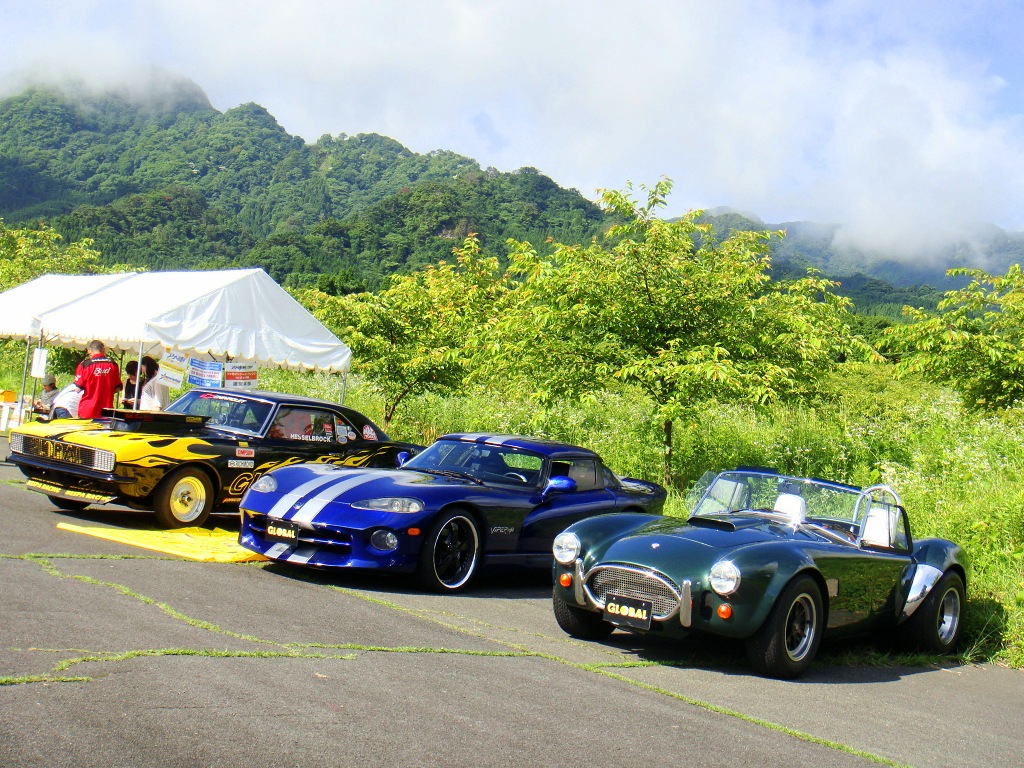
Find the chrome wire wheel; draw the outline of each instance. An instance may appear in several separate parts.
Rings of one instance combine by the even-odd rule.
[[[785,644],[787,656],[794,662],[800,662],[805,658],[814,644],[817,621],[817,610],[814,602],[810,595],[803,593],[798,596],[791,606],[787,617],[785,631]]]

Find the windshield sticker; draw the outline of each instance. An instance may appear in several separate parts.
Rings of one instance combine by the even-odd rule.
[[[369,424],[363,426],[362,430],[362,434],[364,439],[372,441],[377,440],[377,435],[375,431]],[[351,436],[354,440],[355,436],[356,435],[352,434]]]
[[[241,398],[233,397],[226,395],[215,393],[201,393],[199,396],[200,399],[209,399],[235,403],[244,403],[248,401]]]

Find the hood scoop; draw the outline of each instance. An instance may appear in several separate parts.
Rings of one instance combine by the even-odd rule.
[[[715,517],[692,516],[687,521],[688,525],[700,528],[725,531],[736,531],[738,527],[733,521],[721,518]]]

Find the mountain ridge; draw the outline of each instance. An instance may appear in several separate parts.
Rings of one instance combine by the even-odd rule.
[[[108,263],[135,263],[151,268],[222,268],[226,266],[262,266],[280,282],[294,286],[317,284],[351,289],[379,287],[392,271],[407,271],[448,256],[454,240],[476,231],[489,249],[502,256],[507,238],[528,240],[542,251],[550,240],[587,243],[610,223],[594,203],[530,167],[504,173],[448,149],[418,155],[390,137],[370,133],[325,135],[312,145],[291,134],[261,105],[250,102],[219,112],[196,83],[153,70],[134,86],[102,90],[73,79],[57,85],[26,81],[21,91],[0,100],[0,216],[10,223],[45,221],[69,238],[92,237]],[[898,287],[951,285],[944,273],[949,266],[977,266],[1000,272],[1024,255],[1024,236],[988,225],[975,242],[957,244],[916,264],[834,246],[841,225],[799,221],[773,224],[726,207],[705,212],[722,236],[735,229],[785,229],[788,237],[772,245],[777,270],[790,272],[812,266],[831,276],[882,280]]]

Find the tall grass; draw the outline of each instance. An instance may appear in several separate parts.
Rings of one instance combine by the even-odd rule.
[[[819,397],[809,404],[778,404],[761,409],[738,405],[711,405],[690,422],[676,424],[673,469],[676,480],[667,509],[669,514],[685,515],[685,487],[706,471],[745,465],[772,467],[781,471],[866,485],[881,482],[891,484],[904,499],[915,538],[937,536],[959,542],[969,561],[965,657],[1024,666],[1024,408],[986,415],[967,413],[950,390],[917,380],[894,380],[890,367],[852,364],[842,367]],[[660,481],[663,465],[660,425],[652,418],[652,405],[635,392],[602,393],[585,401],[546,406],[480,389],[462,395],[417,397],[403,406],[389,430],[391,437],[426,444],[445,432],[480,431],[541,436],[591,447],[618,473]],[[261,388],[338,400],[344,388],[345,403],[380,422],[383,405],[370,388],[352,378],[344,384],[335,376],[261,370]],[[22,361],[17,354],[0,355],[0,388],[18,388]]]
[[[683,491],[706,471],[751,465],[863,485],[890,483],[905,501],[915,538],[942,537],[961,544],[970,563],[965,658],[1024,666],[1024,429],[1024,409],[988,415],[967,414],[951,391],[919,380],[895,380],[887,366],[850,364],[834,376],[823,394],[810,404],[779,404],[761,409],[738,405],[712,405],[691,422],[676,424],[673,471],[677,481],[667,508],[669,514],[686,515]],[[393,437],[426,443],[449,431],[483,431],[536,435],[580,444],[595,449],[616,472],[652,480],[661,479],[663,462],[660,426],[651,418],[652,406],[636,393],[604,393],[582,403],[561,403],[546,409],[529,402],[497,398],[480,389],[462,396],[423,396],[408,403],[391,429]],[[365,386],[350,385],[346,403],[377,419],[383,406]]]

